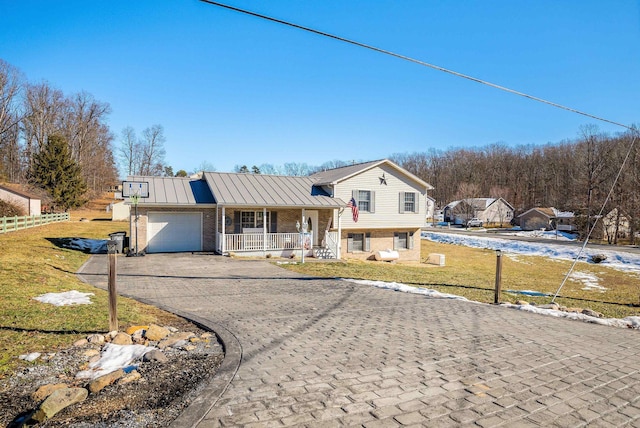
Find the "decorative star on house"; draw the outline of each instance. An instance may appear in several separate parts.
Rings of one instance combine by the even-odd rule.
[[[380,182],[381,186],[382,184],[387,185],[385,174],[383,173],[381,177],[379,177]]]

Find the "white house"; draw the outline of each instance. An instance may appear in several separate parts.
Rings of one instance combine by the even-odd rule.
[[[503,226],[509,224],[513,218],[514,214],[514,208],[507,201],[502,198],[469,198],[449,203],[443,210],[444,220],[456,224],[464,224],[472,218],[478,218],[486,225],[491,224]]]

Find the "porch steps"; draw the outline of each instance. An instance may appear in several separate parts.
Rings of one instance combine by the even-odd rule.
[[[336,255],[334,253],[330,248],[324,247],[315,247],[313,250],[314,257],[318,259],[336,259]]]

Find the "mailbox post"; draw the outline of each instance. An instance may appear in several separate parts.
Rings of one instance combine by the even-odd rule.
[[[118,331],[117,310],[117,294],[116,287],[117,263],[116,252],[117,254],[118,241],[112,240],[107,241],[108,257],[108,282],[109,304],[109,331]]]

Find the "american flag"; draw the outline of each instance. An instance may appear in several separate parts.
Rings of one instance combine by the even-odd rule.
[[[358,221],[359,211],[358,209],[356,200],[353,198],[351,198],[351,199],[347,205],[347,207],[350,207],[352,211],[352,213],[353,221],[356,222]]]

